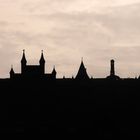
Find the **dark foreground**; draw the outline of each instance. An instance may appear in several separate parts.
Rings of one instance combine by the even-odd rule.
[[[132,138],[136,137],[140,135],[140,81],[138,80],[109,81],[105,80],[94,80],[82,82],[77,82],[73,80],[43,81],[25,81],[27,82],[17,81],[4,80],[0,82],[0,133],[12,133],[18,135],[28,134],[37,135],[57,135],[62,136],[66,135],[66,139],[70,136],[85,137],[89,137],[97,139],[122,139]]]

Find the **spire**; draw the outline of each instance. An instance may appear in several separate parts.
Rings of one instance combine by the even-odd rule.
[[[81,61],[80,69],[78,70],[86,71],[86,69],[84,65],[83,58],[82,56]]]
[[[54,65],[52,73],[55,74],[57,73],[55,69],[55,67]]]
[[[89,79],[89,77],[87,73],[86,69],[84,65],[83,58],[81,60],[81,64],[77,74],[76,79]]]
[[[43,49],[41,52],[41,57],[39,62],[41,63],[45,63],[44,55],[43,54]]]
[[[23,50],[23,55],[21,61],[21,63],[27,63],[27,61],[25,55],[25,50]]]
[[[14,74],[13,65],[11,65],[11,67],[10,74]]]

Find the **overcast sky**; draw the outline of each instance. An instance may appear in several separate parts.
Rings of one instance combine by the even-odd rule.
[[[22,54],[22,50],[25,49],[28,62],[28,64],[37,64],[40,57],[41,50],[43,49],[46,60],[46,72],[51,72],[54,64],[58,73],[58,77],[62,77],[64,75],[67,77],[71,77],[77,73],[81,59],[83,56],[85,65],[90,76],[97,77],[105,77],[109,74],[110,68],[110,59],[115,59],[116,63],[116,73],[122,77],[134,77],[140,75],[140,0],[0,0],[0,78],[9,77],[9,71],[11,66],[13,64],[15,72],[20,72],[20,62]]]

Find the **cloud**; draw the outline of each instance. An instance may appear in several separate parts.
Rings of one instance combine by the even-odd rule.
[[[12,0],[1,0],[0,7],[0,12],[5,14],[1,14],[0,19],[0,65],[1,69],[0,74],[1,77],[7,77],[8,75],[10,65],[13,64],[16,71],[20,71],[20,65],[21,53],[23,49],[26,49],[27,57],[30,63],[38,64],[38,60],[40,57],[40,52],[43,48],[47,62],[46,60],[46,68],[49,73],[52,69],[53,65],[55,65],[58,72],[58,77],[65,75],[69,77],[76,74],[82,57],[84,57],[85,64],[90,75],[97,77],[104,77],[108,75],[109,71],[109,62],[113,57],[116,61],[116,65],[117,73],[123,77],[134,76],[139,74],[140,67],[139,63],[140,57],[139,58],[140,40],[139,41],[140,32],[139,28],[140,22],[140,16],[139,12],[140,6],[140,0],[133,1],[131,0],[97,0],[93,1],[89,0],[73,0],[69,1],[65,0],[57,1],[59,0],[15,0],[13,3]],[[6,63],[2,61],[6,59]]]
[[[44,13],[48,14],[53,13],[58,13],[62,12],[63,13],[80,12],[94,12],[94,11],[98,12],[103,11],[101,12],[106,12],[104,8],[108,8],[115,7],[123,6],[127,5],[136,4],[140,2],[139,0],[93,0],[95,1],[89,0],[70,0],[72,1],[64,0],[59,1],[57,0],[38,0],[34,1],[28,1],[24,2],[24,7],[23,5],[25,12],[26,10],[30,12],[30,13],[39,14]]]

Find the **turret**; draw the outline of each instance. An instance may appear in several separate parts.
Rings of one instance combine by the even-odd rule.
[[[115,67],[114,62],[116,62],[112,59],[110,62],[111,67],[110,74],[111,75],[115,75]]]
[[[13,69],[13,66],[11,66],[10,74],[10,78],[13,78],[15,73]]]
[[[111,75],[107,76],[107,79],[115,80],[119,80],[121,78],[119,76],[115,75],[115,63],[114,65],[115,61],[113,60],[114,59],[110,60],[110,74]]]
[[[43,53],[43,49],[42,51],[41,56],[39,63],[40,63],[41,74],[44,74],[45,72],[45,61]]]
[[[22,74],[25,73],[26,66],[27,62],[25,55],[25,50],[23,50],[23,55],[21,61],[21,72]]]
[[[57,73],[55,69],[55,65],[52,72],[53,77],[56,79],[56,75]]]

